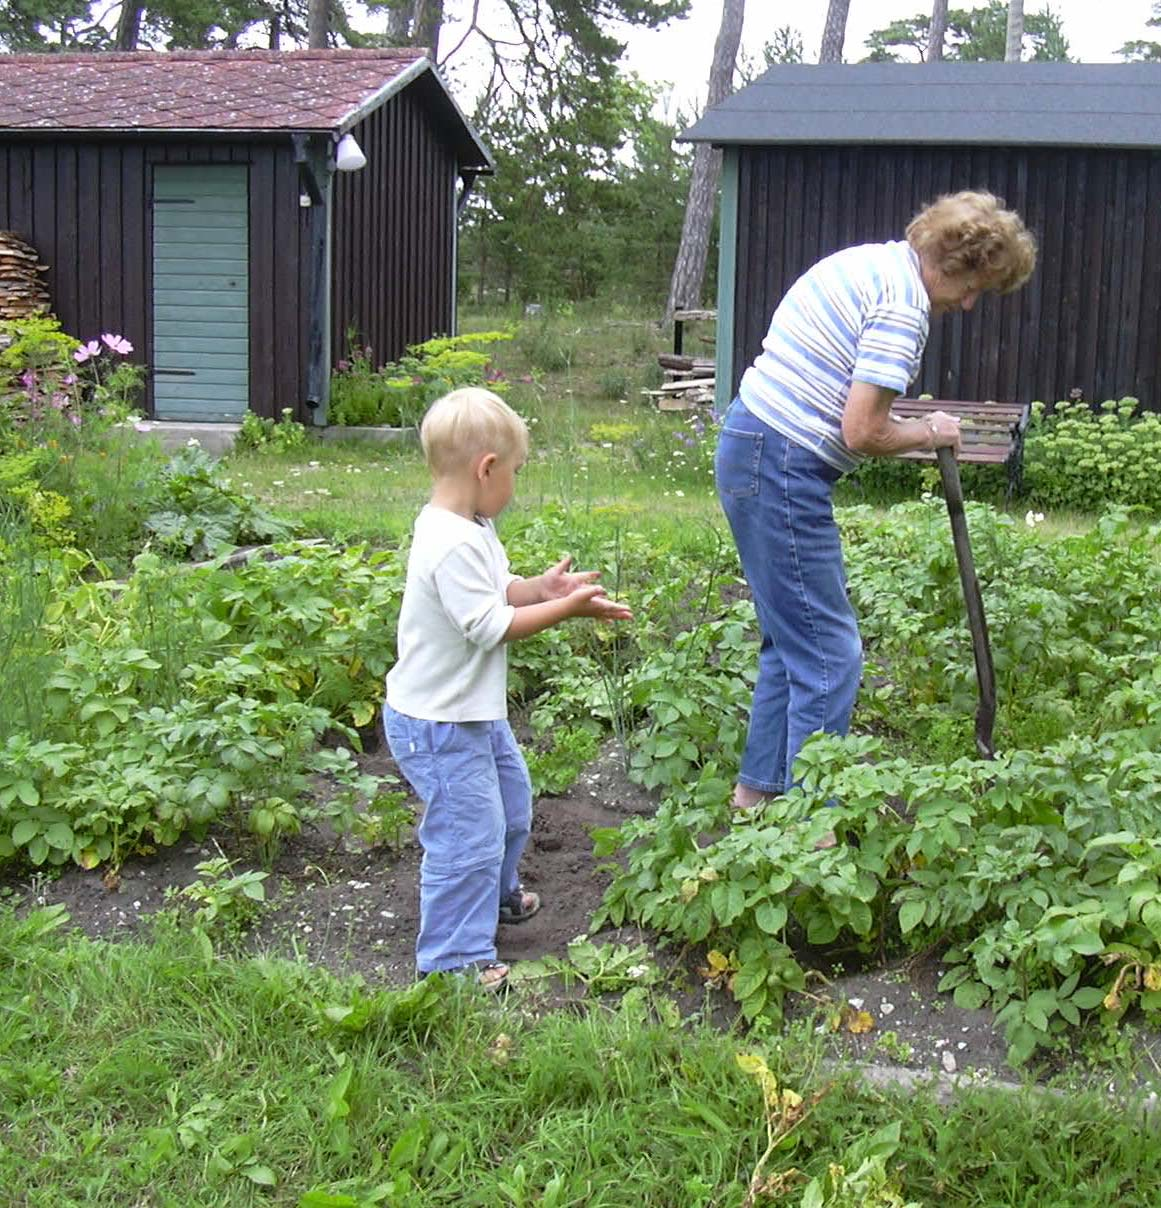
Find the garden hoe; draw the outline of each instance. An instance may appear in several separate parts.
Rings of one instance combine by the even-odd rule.
[[[979,701],[976,714],[975,735],[977,749],[982,758],[994,759],[993,730],[996,706],[994,670],[981,592],[974,566],[966,520],[962,487],[955,455],[949,447],[941,447],[936,452],[950,521],[960,580],[964,594],[979,689]]]

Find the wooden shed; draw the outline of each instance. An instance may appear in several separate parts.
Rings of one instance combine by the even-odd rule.
[[[288,407],[303,422],[324,424],[331,364],[346,355],[348,331],[381,362],[396,358],[407,345],[455,328],[457,216],[476,175],[492,172],[492,159],[422,51],[408,49],[0,55],[0,224],[32,245],[46,264],[53,310],[69,333],[88,339],[100,332],[121,331],[148,367],[147,412],[158,420],[237,421],[249,410],[272,418]],[[345,135],[353,137],[366,162],[356,170],[337,170],[336,153]]]
[[[1161,64],[941,63],[778,66],[712,109],[681,137],[723,148],[718,315],[717,403],[724,406],[757,353],[778,299],[814,261],[847,245],[900,238],[912,214],[938,195],[967,188],[990,190],[1021,213],[1041,244],[1038,270],[1024,289],[1003,298],[985,297],[973,312],[934,320],[917,390],[946,398],[1053,401],[1071,396],[1095,400],[1133,395],[1151,410],[1161,404]]]

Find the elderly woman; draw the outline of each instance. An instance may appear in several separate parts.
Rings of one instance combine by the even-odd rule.
[[[917,214],[906,229],[906,240],[848,248],[821,260],[794,283],[775,311],[759,357],[746,372],[724,420],[716,456],[716,483],[754,599],[761,636],[758,673],[747,740],[734,795],[734,806],[745,809],[790,787],[793,763],[805,739],[816,731],[846,734],[861,676],[862,649],[855,615],[847,595],[840,540],[832,509],[833,484],[866,457],[961,446],[958,419],[938,411],[921,420],[897,420],[891,403],[916,377],[932,314],[971,309],[984,291],[1008,292],[1025,283],[1035,266],[1036,244],[1018,216],[987,192],[963,192],[941,198]]]

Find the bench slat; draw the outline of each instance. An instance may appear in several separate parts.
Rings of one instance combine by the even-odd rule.
[[[966,444],[962,446],[958,461],[976,464],[1001,464],[1007,463],[1011,450],[1005,446],[977,446]],[[936,462],[936,454],[932,451],[912,451],[898,455],[906,459]]]
[[[1008,474],[1008,497],[1019,490],[1022,474],[1023,441],[1031,410],[1029,405],[989,401],[895,398],[891,413],[901,419],[922,418],[938,410],[961,419],[962,445],[958,460],[963,463],[1006,465]],[[930,451],[918,450],[899,455],[908,460],[932,463],[937,461],[936,453]]]

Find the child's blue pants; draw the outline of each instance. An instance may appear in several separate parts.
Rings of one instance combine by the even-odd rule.
[[[385,706],[384,723],[391,754],[425,806],[418,834],[423,851],[420,879],[420,924],[416,947],[417,968],[421,974],[496,959],[495,940],[500,900],[519,888],[518,865],[531,830],[532,794],[528,769],[507,720],[454,723],[417,720]]]

